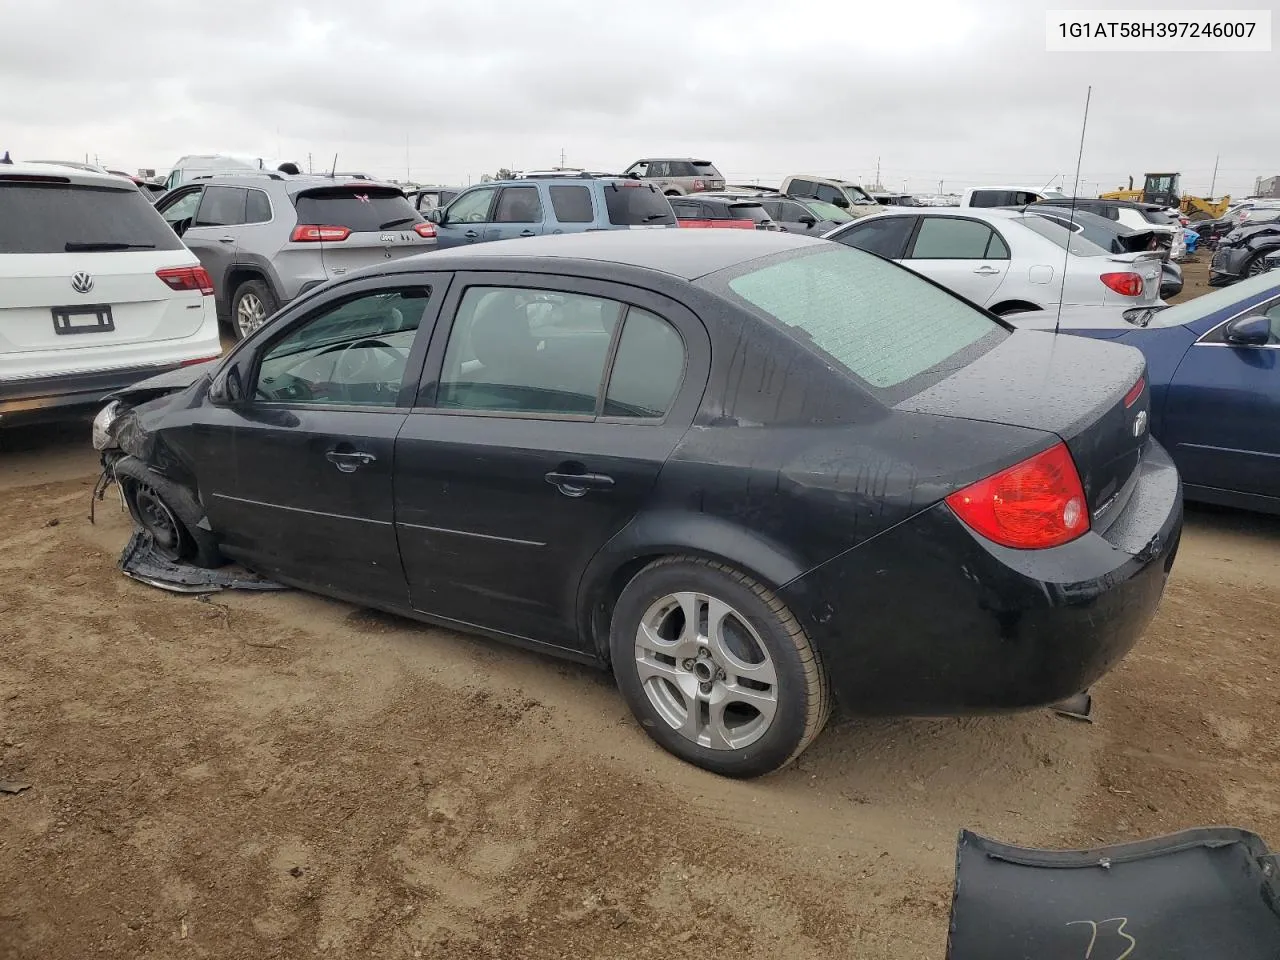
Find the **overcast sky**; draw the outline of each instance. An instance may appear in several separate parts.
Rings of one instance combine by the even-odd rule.
[[[198,0],[161,4],[96,0],[0,0],[0,147],[19,159],[93,159],[116,168],[167,170],[183,153],[232,152],[328,167],[338,153],[338,168],[427,182],[464,183],[501,167],[530,169],[559,163],[616,171],[642,156],[696,156],[714,161],[732,180],[777,183],[788,173],[813,172],[873,181],[878,158],[885,187],[924,192],[1004,181],[1039,186],[1074,170],[1087,84],[1094,85],[1080,192],[1110,189],[1146,171],[1180,170],[1185,190],[1208,192],[1215,154],[1222,154],[1215,193],[1247,194],[1256,176],[1280,173],[1280,54],[1045,53],[1045,7],[1020,0],[870,3],[818,0],[707,0],[671,4],[536,0]],[[1152,6],[1092,0],[1090,8]]]

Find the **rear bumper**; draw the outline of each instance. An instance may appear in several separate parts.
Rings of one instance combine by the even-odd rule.
[[[819,647],[842,709],[855,713],[937,715],[1011,710],[1047,705],[1084,690],[1118,662],[1141,636],[1155,612],[1178,547],[1183,517],[1181,482],[1168,454],[1152,440],[1131,499],[1106,532],[1092,532],[1062,547],[1041,551],[1008,550],[976,536],[942,503],[797,579],[779,591]]]
[[[108,394],[148,378],[177,369],[185,365],[181,362],[166,363],[28,378],[0,380],[0,426],[71,418],[94,410]]]

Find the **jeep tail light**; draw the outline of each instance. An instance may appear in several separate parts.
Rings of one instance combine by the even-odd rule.
[[[1062,441],[1043,452],[947,496],[946,503],[961,520],[976,533],[1000,545],[1021,549],[1043,549],[1062,545],[1079,537],[1090,529],[1090,521],[1081,480],[1069,450]]]
[[[206,269],[202,265],[192,267],[165,268],[156,271],[156,275],[172,289],[179,291],[197,291],[206,296],[212,296],[214,292],[212,280]]]
[[[701,179],[695,179],[693,182],[693,190],[697,191],[701,191],[705,190],[705,182]]]
[[[299,224],[293,230],[290,237],[291,242],[320,242],[324,241],[335,242],[344,240],[351,235],[351,230],[345,226],[323,225],[307,225]]]
[[[422,238],[433,239],[437,237],[437,231],[434,223],[430,222],[416,223],[413,230]]]
[[[1142,295],[1144,288],[1144,282],[1140,274],[1129,272],[1101,273],[1099,280],[1110,289],[1123,296],[1137,297]]]

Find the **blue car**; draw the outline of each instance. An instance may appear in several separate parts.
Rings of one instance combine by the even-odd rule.
[[[541,235],[606,230],[678,227],[675,215],[666,196],[651,182],[629,178],[584,174],[528,175],[514,180],[486,182],[466,189],[444,207],[429,210],[425,216],[437,225],[437,250],[480,242]]]
[[[1151,431],[1172,456],[1183,477],[1186,499],[1280,514],[1280,274],[1265,273],[1172,307],[1127,310],[1127,321],[1073,328],[1064,322],[1061,332],[1106,339],[1136,347],[1146,356],[1151,393]]]

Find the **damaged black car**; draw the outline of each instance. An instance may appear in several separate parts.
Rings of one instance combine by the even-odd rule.
[[[1142,354],[1115,344],[1016,329],[898,265],[824,240],[755,231],[641,231],[519,239],[406,259],[352,274],[294,301],[222,359],[121,391],[94,422],[94,441],[138,524],[170,559],[210,567],[231,558],[273,581],[611,668],[643,730],[677,756],[727,776],[758,776],[792,761],[818,734],[833,707],[860,714],[948,714],[1045,706],[1082,691],[1121,659],[1153,617],[1179,544],[1182,486],[1171,460],[1147,430],[1150,396]]]

